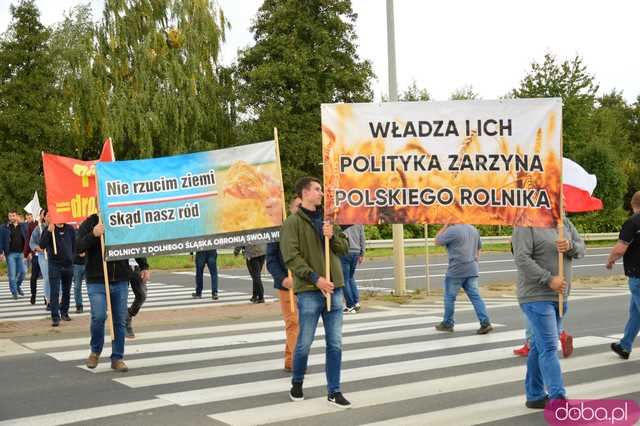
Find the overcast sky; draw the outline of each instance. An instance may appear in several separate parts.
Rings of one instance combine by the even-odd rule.
[[[414,79],[420,88],[426,88],[435,100],[447,99],[454,90],[470,84],[483,99],[492,99],[504,95],[516,86],[529,69],[532,61],[541,62],[545,52],[552,52],[560,58],[571,58],[578,54],[583,58],[589,72],[595,75],[603,92],[614,88],[622,90],[627,100],[632,102],[640,93],[640,52],[637,20],[640,16],[640,0],[538,0],[529,2],[509,0],[449,0],[445,1],[395,0],[396,41],[398,85],[400,92]],[[377,77],[374,86],[377,99],[388,90],[386,26],[386,2],[382,0],[352,0],[354,11],[359,15],[356,26],[359,56],[371,61]],[[237,49],[251,44],[250,23],[262,1],[258,0],[218,0],[232,26],[222,52],[222,63],[231,63],[235,58]],[[44,24],[51,24],[61,19],[65,11],[83,0],[36,0]],[[9,5],[13,0],[0,0],[0,32],[4,32],[9,22]],[[95,20],[101,16],[104,0],[91,0]]]

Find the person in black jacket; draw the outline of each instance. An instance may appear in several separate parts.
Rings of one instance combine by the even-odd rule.
[[[59,326],[60,320],[72,321],[68,314],[70,298],[70,292],[73,274],[73,261],[75,254],[75,230],[70,224],[55,224],[50,223],[46,229],[42,233],[40,244],[40,248],[48,251],[48,269],[50,288],[50,306],[51,310],[52,326],[56,327]],[[53,234],[55,234],[55,245],[56,249],[54,250]],[[60,291],[62,291],[61,304],[60,301]]]
[[[86,263],[85,272],[88,292],[91,308],[91,351],[86,364],[88,368],[96,368],[104,343],[104,324],[106,317],[106,296],[102,263],[103,259],[100,241],[100,236],[104,234],[104,225],[100,223],[97,215],[93,214],[86,219],[79,228],[76,241],[77,249],[86,252]],[[127,307],[128,285],[131,270],[127,259],[107,262],[107,271],[109,283],[115,339],[112,343],[111,368],[117,371],[126,372],[128,368],[123,360],[124,354],[126,322],[128,316]],[[148,270],[145,258],[136,258],[137,263]]]

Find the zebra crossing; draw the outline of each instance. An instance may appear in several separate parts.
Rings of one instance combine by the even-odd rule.
[[[86,337],[27,342],[22,342],[23,347],[45,354],[66,368],[86,374],[85,381],[109,380],[140,395],[138,400],[125,402],[0,421],[0,426],[15,424],[51,425],[105,419],[114,424],[125,424],[132,419],[126,416],[143,411],[161,417],[171,412],[197,413],[213,424],[245,425],[268,424],[328,424],[417,425],[448,424],[462,425],[517,419],[517,424],[543,424],[542,412],[533,412],[524,407],[523,383],[525,374],[525,360],[512,355],[513,348],[521,343],[524,330],[495,322],[495,332],[485,335],[476,335],[477,322],[459,322],[453,334],[435,332],[433,325],[442,320],[440,316],[400,308],[392,310],[375,310],[344,316],[341,383],[344,394],[353,404],[353,409],[346,411],[327,405],[326,398],[324,339],[318,337],[312,347],[304,387],[306,400],[294,403],[289,401],[290,374],[283,371],[282,354],[285,336],[280,320],[143,332],[138,332],[136,340],[127,342],[126,361],[131,370],[126,374],[113,373],[109,367],[107,346],[101,362],[94,371],[83,366],[87,354]],[[616,336],[583,335],[574,337],[574,356],[561,361],[569,395],[574,398],[589,399],[610,398],[628,395],[640,397],[640,374],[627,375],[620,381],[624,368],[640,366],[637,360],[622,361],[607,348]],[[319,325],[317,335],[322,336],[325,330]]]
[[[250,294],[242,292],[220,290],[218,300],[214,302],[209,298],[203,295],[203,299],[194,299],[191,295],[193,288],[185,287],[180,285],[157,282],[151,282],[147,284],[147,298],[142,309],[144,311],[150,311],[170,309],[188,309],[200,307],[232,305],[249,303]],[[22,286],[25,296],[13,299],[8,282],[0,282],[0,321],[22,321],[44,319],[49,319],[50,315],[43,304],[42,281],[38,281],[38,296],[35,305],[31,305],[29,301],[30,296],[29,283],[25,281]],[[80,314],[75,314],[75,305],[73,289],[71,289],[70,308],[71,317],[82,316],[88,316],[90,312],[90,305],[86,287],[83,282],[82,296],[84,312]],[[265,295],[265,303],[271,303],[276,300],[273,296]],[[129,305],[134,299],[133,292],[129,290],[128,301]]]

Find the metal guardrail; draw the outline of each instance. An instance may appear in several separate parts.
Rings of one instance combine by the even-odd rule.
[[[600,241],[617,240],[619,233],[587,233],[585,234],[580,234],[585,241]],[[509,236],[482,236],[481,240],[483,244],[509,244],[511,237]],[[366,240],[366,248],[370,249],[373,248],[393,248],[393,240],[389,239],[390,240]],[[425,242],[424,238],[419,238],[417,239],[405,239],[405,248],[412,247],[425,247]],[[435,245],[435,238],[429,238],[429,245]]]

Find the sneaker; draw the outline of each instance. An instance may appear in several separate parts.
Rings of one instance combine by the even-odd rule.
[[[63,314],[61,314],[61,319],[65,321],[71,321],[71,319],[67,313]]]
[[[76,314],[80,314],[84,312],[84,307],[83,309],[82,305],[76,305]]]
[[[492,325],[489,323],[487,324],[481,325],[481,327],[475,332],[479,335],[482,335],[490,333],[493,329]]]
[[[86,362],[86,366],[91,369],[97,368],[96,367],[99,361],[100,353],[97,353],[91,352]]]
[[[610,347],[612,351],[619,355],[622,359],[628,360],[630,355],[630,352],[626,351],[619,343],[612,343]]]
[[[36,301],[36,295],[34,294],[32,294],[30,299],[30,303],[31,305],[35,305]]]
[[[287,373],[291,373],[292,372],[292,368],[290,367],[285,366],[283,369],[283,371]]]
[[[544,409],[549,401],[549,399],[548,394],[545,398],[538,400],[527,400],[525,404],[527,408],[534,409]]]
[[[355,314],[357,311],[356,312],[355,307],[346,307],[343,309],[343,313],[346,314]]]
[[[254,303],[258,304],[262,304],[266,302],[265,301],[264,298],[259,298],[261,299],[256,299]]]
[[[218,300],[219,298],[218,293],[216,292],[212,294],[212,300]]]
[[[289,396],[292,401],[300,401],[304,400],[304,397],[302,387],[302,383],[297,383],[293,382],[292,385]]]
[[[20,296],[24,296],[24,293],[22,289],[20,288],[18,288],[17,291]]]
[[[361,305],[358,303],[356,303],[354,307],[355,311],[358,312],[361,310]]]
[[[328,395],[328,402],[331,404],[343,409],[347,409],[351,408],[351,403],[347,400],[344,397],[341,392],[335,392]]]
[[[435,326],[436,331],[451,332],[455,331],[453,326],[449,326],[441,322]]]
[[[121,358],[117,360],[112,360],[111,364],[111,368],[116,371],[118,372],[122,372],[123,373],[128,371],[128,368]]]
[[[52,320],[52,327],[58,327],[60,324],[60,319],[58,318],[56,318]]]
[[[126,335],[125,333],[126,338],[134,338],[135,336],[135,334],[133,330],[131,322],[132,322],[132,317],[130,316],[127,317],[126,326]]]
[[[521,348],[515,349],[513,351],[514,355],[516,355],[522,357],[527,357],[529,352],[529,348],[527,343],[525,341],[525,343]]]
[[[257,299],[256,297],[252,297],[248,300],[252,303],[256,303]]]
[[[564,331],[560,334],[560,339],[563,356],[565,358],[570,357],[573,352],[573,337]]]
[[[199,294],[194,292],[194,293],[191,294],[192,298],[196,298],[200,299],[202,297],[201,294]]]

